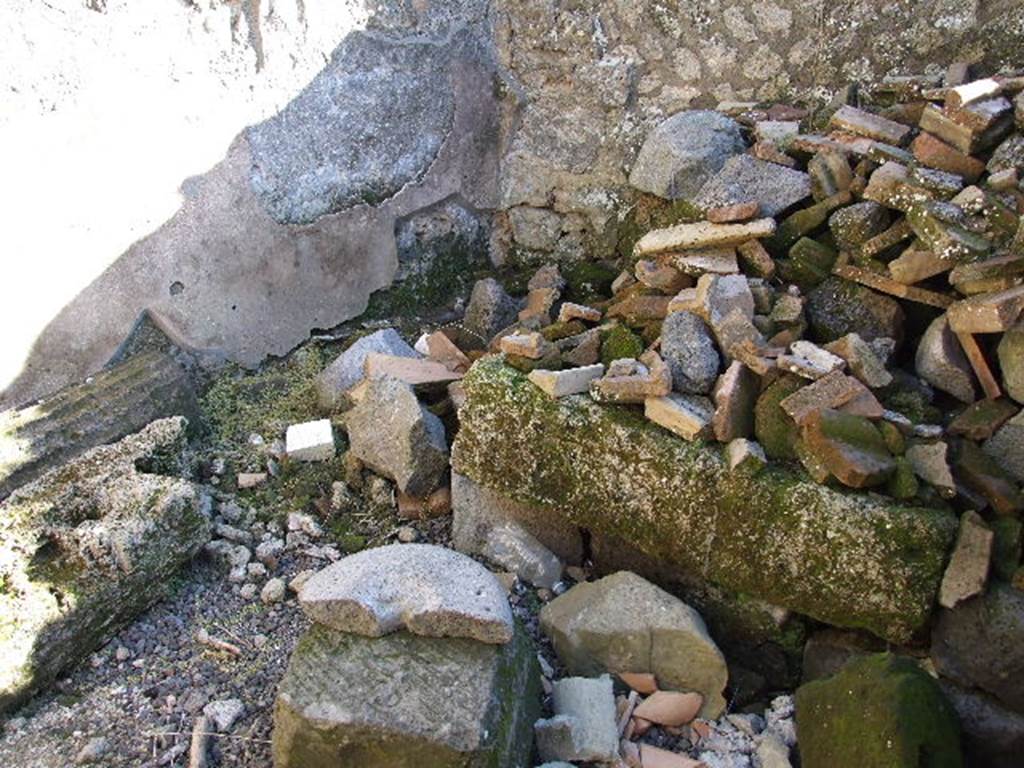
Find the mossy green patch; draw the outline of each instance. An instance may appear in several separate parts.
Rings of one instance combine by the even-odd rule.
[[[611,285],[618,274],[618,270],[607,264],[599,262],[585,262],[581,261],[561,265],[560,270],[566,282],[564,298],[569,301],[580,303],[586,303],[597,298],[603,298],[611,293]]]
[[[958,721],[955,712],[945,698],[937,682],[910,660],[889,654],[877,654],[848,663],[835,677],[810,683],[798,689],[795,700],[798,744],[803,768],[959,768],[963,765]]]
[[[638,359],[644,350],[644,344],[642,339],[623,325],[617,325],[602,333],[601,352],[601,361],[606,366],[610,365],[614,360],[628,358]]]

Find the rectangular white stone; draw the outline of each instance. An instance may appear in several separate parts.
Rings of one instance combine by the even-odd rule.
[[[322,461],[334,458],[336,452],[331,422],[328,418],[289,426],[286,432],[286,452],[289,458],[296,461]]]
[[[550,370],[538,369],[533,371],[528,375],[528,379],[552,398],[558,398],[574,394],[578,394],[587,392],[592,381],[601,378],[604,372],[604,364],[598,363],[593,365],[563,370]]]

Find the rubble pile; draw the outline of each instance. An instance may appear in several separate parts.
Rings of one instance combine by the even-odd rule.
[[[752,148],[725,161],[691,193],[703,219],[645,233],[633,247],[634,263],[612,284],[612,294],[583,304],[561,300],[565,284],[555,266],[537,272],[516,319],[502,330],[482,326],[471,329],[553,399],[587,392],[597,403],[642,405],[646,418],[686,440],[718,440],[732,471],[757,472],[771,460],[798,460],[815,481],[874,491],[936,507],[955,497],[964,507],[1014,515],[1024,507],[1021,402],[1024,398],[1024,232],[1019,224],[1024,202],[1019,176],[1024,158],[1024,78],[986,79],[941,87],[932,77],[895,78],[875,89],[895,102],[877,114],[846,104],[833,113],[824,133],[803,133],[800,109],[770,112],[737,106],[737,122],[754,136]],[[508,315],[509,297],[493,281],[474,292],[467,317]]]

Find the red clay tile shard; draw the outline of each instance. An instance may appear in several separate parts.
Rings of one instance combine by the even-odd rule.
[[[849,105],[844,105],[833,114],[829,122],[830,126],[862,136],[896,145],[901,145],[911,131],[909,127],[856,108]]]
[[[634,710],[634,715],[662,726],[679,726],[689,723],[697,716],[703,703],[703,695],[693,692],[656,691],[639,704]]]

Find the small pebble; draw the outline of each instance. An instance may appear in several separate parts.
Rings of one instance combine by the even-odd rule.
[[[401,526],[397,532],[397,538],[400,543],[411,543],[416,542],[419,538],[419,533],[413,526]]]

